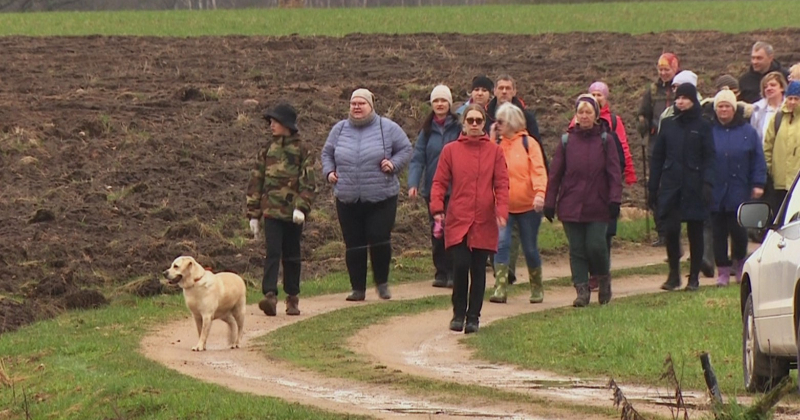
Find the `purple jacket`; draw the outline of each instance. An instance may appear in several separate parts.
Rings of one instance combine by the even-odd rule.
[[[597,124],[589,130],[583,130],[576,126],[568,130],[568,138],[566,148],[560,138],[551,163],[545,203],[545,207],[556,207],[558,219],[563,222],[607,222],[611,220],[609,212],[609,203],[620,203],[622,191],[621,170],[619,156],[612,136],[608,135],[604,145],[601,135],[604,128]]]

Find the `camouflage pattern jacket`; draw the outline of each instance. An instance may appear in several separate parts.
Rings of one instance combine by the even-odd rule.
[[[247,217],[253,219],[263,217],[292,222],[293,210],[297,209],[308,215],[317,189],[316,178],[315,160],[305,144],[300,140],[296,133],[288,137],[278,137],[269,142],[259,153],[257,163],[251,171],[251,177],[246,191]]]

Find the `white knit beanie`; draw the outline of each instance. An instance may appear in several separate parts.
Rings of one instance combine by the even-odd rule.
[[[737,100],[735,94],[730,90],[726,88],[717,93],[714,99],[714,109],[716,110],[720,103],[729,103],[736,111],[737,105]]]
[[[374,96],[372,92],[367,89],[363,88],[359,88],[354,91],[351,96],[351,101],[355,98],[361,98],[365,100],[370,104],[370,108],[374,110]]]
[[[678,85],[688,83],[696,87],[697,85],[698,76],[692,71],[685,70],[680,72],[673,78],[672,85]]]
[[[435,99],[444,99],[452,106],[453,102],[452,95],[450,89],[445,85],[438,85],[434,87],[431,93],[430,100],[432,104]]]

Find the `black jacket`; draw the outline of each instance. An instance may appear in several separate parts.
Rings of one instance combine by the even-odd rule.
[[[788,80],[788,70],[783,68],[777,60],[773,60],[771,65],[767,72],[762,74],[754,71],[751,65],[749,70],[742,75],[739,80],[740,94],[739,96],[740,100],[751,104],[761,100],[761,89],[760,87],[761,79],[767,74],[774,71],[780,71]]]
[[[675,115],[662,121],[661,128],[656,139],[651,160],[651,174],[648,187],[651,193],[658,198],[656,217],[663,219],[672,211],[679,210],[681,221],[702,221],[708,217],[710,203],[704,203],[703,187],[706,183],[713,188],[714,178],[715,148],[711,124],[703,118],[700,104],[696,101],[692,108],[684,112],[675,109]]]

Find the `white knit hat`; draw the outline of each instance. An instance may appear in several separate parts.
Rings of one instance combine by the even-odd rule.
[[[730,90],[726,88],[717,93],[714,99],[714,109],[716,110],[719,104],[724,102],[730,104],[735,110],[737,107],[737,100],[735,94]]]
[[[446,85],[438,85],[434,87],[431,93],[430,100],[432,104],[435,99],[445,99],[452,107],[453,101],[451,91]]]
[[[351,100],[358,97],[363,99],[367,101],[372,109],[374,110],[374,96],[372,92],[367,89],[363,88],[359,88],[354,91],[351,96]]]
[[[685,70],[680,72],[673,78],[672,85],[679,85],[687,83],[691,84],[696,87],[697,85],[698,76],[692,71]]]

